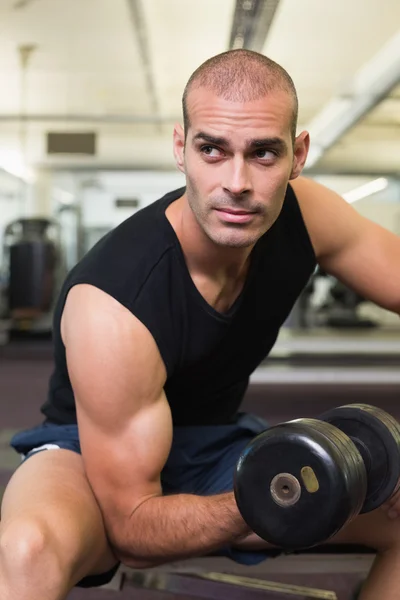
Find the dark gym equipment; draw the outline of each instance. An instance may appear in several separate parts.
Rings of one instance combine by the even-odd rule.
[[[5,230],[4,237],[4,253],[8,278],[7,293],[7,316],[12,319],[14,329],[18,330],[22,329],[29,330],[35,322],[44,316],[50,315],[63,272],[63,260],[61,248],[61,237],[60,228],[57,222],[43,218],[22,218],[10,223]]]
[[[335,408],[321,415],[320,419],[330,423],[345,433],[353,442],[362,456],[367,474],[367,493],[360,513],[366,513],[376,509],[392,496],[400,485],[400,425],[393,417],[381,409],[366,404],[353,404]]]
[[[328,540],[362,511],[372,510],[386,501],[397,490],[400,473],[400,427],[392,417],[383,411],[364,405],[349,405],[324,414],[321,419],[300,419],[277,425],[260,434],[245,449],[237,464],[235,475],[235,495],[238,507],[245,521],[254,532],[267,541],[288,551],[310,548]]]
[[[362,506],[359,489],[365,494],[367,485],[361,456],[350,440],[333,426],[315,419],[299,419],[270,428],[255,438],[249,445],[238,462],[235,474],[235,495],[238,507],[244,519],[254,532],[276,546],[290,550],[312,547],[331,537],[359,512]]]
[[[295,319],[298,327],[308,328],[317,327],[325,327],[337,329],[369,329],[378,327],[379,323],[371,319],[362,317],[359,313],[359,306],[367,300],[319,267],[310,279],[308,283],[296,304],[296,312]],[[325,279],[327,286],[325,292],[325,299],[321,298],[317,307],[312,301],[318,280]]]

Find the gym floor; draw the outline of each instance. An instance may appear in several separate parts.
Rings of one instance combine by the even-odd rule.
[[[304,554],[292,557],[283,557],[267,561],[262,565],[248,569],[244,569],[225,559],[203,559],[172,565],[167,576],[165,567],[160,571],[164,576],[164,591],[144,589],[134,590],[128,573],[123,589],[118,592],[109,589],[73,590],[67,600],[126,600],[133,597],[145,600],[166,600],[203,597],[212,598],[223,597],[221,583],[205,582],[199,578],[174,576],[175,571],[220,572],[305,586],[334,590],[339,600],[351,600],[352,591],[363,578],[372,559],[371,555],[354,553],[350,555],[334,554]],[[0,495],[19,459],[18,455],[8,447],[9,438],[17,430],[34,425],[40,421],[39,407],[46,396],[48,378],[52,368],[51,343],[47,340],[13,341],[0,349]],[[400,419],[399,387],[396,383],[384,385],[339,383],[327,385],[322,383],[270,383],[253,383],[249,389],[243,408],[264,417],[272,424],[297,417],[316,416],[328,408],[342,404],[359,401],[374,404],[383,408]],[[260,591],[238,590],[229,586],[229,597],[234,598],[260,597]],[[283,594],[266,597],[286,598]]]

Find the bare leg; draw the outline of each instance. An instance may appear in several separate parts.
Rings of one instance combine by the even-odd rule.
[[[14,474],[5,492],[2,505],[0,529],[0,599],[5,600],[63,600],[74,585],[85,576],[106,572],[115,565],[116,561],[108,545],[100,510],[84,473],[82,458],[77,454],[67,450],[47,450],[29,458]]]

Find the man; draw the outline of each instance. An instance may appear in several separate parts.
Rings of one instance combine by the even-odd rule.
[[[174,127],[174,151],[178,168],[186,174],[186,189],[174,191],[130,218],[100,241],[71,272],[62,289],[54,320],[55,366],[47,402],[42,409],[47,419],[44,425],[16,436],[11,444],[26,457],[5,492],[2,510],[0,550],[0,595],[3,600],[59,600],[76,584],[95,585],[109,580],[119,560],[134,567],[146,567],[180,558],[221,553],[250,564],[262,559],[269,545],[252,534],[238,512],[232,491],[232,473],[241,450],[264,425],[237,412],[251,373],[272,348],[280,327],[317,264],[375,303],[400,314],[400,239],[360,216],[334,192],[300,177],[310,142],[306,131],[296,137],[297,99],[292,80],[282,68],[262,55],[238,49],[209,59],[191,77],[183,95],[185,129]],[[377,557],[361,598],[392,600],[400,595],[400,526],[395,499],[384,509],[357,518],[332,541],[364,544],[377,550]]]

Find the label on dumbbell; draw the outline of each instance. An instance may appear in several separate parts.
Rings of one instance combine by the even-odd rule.
[[[316,493],[319,489],[319,483],[314,471],[310,466],[304,466],[301,470],[301,477],[303,482],[306,489],[309,493]]]

